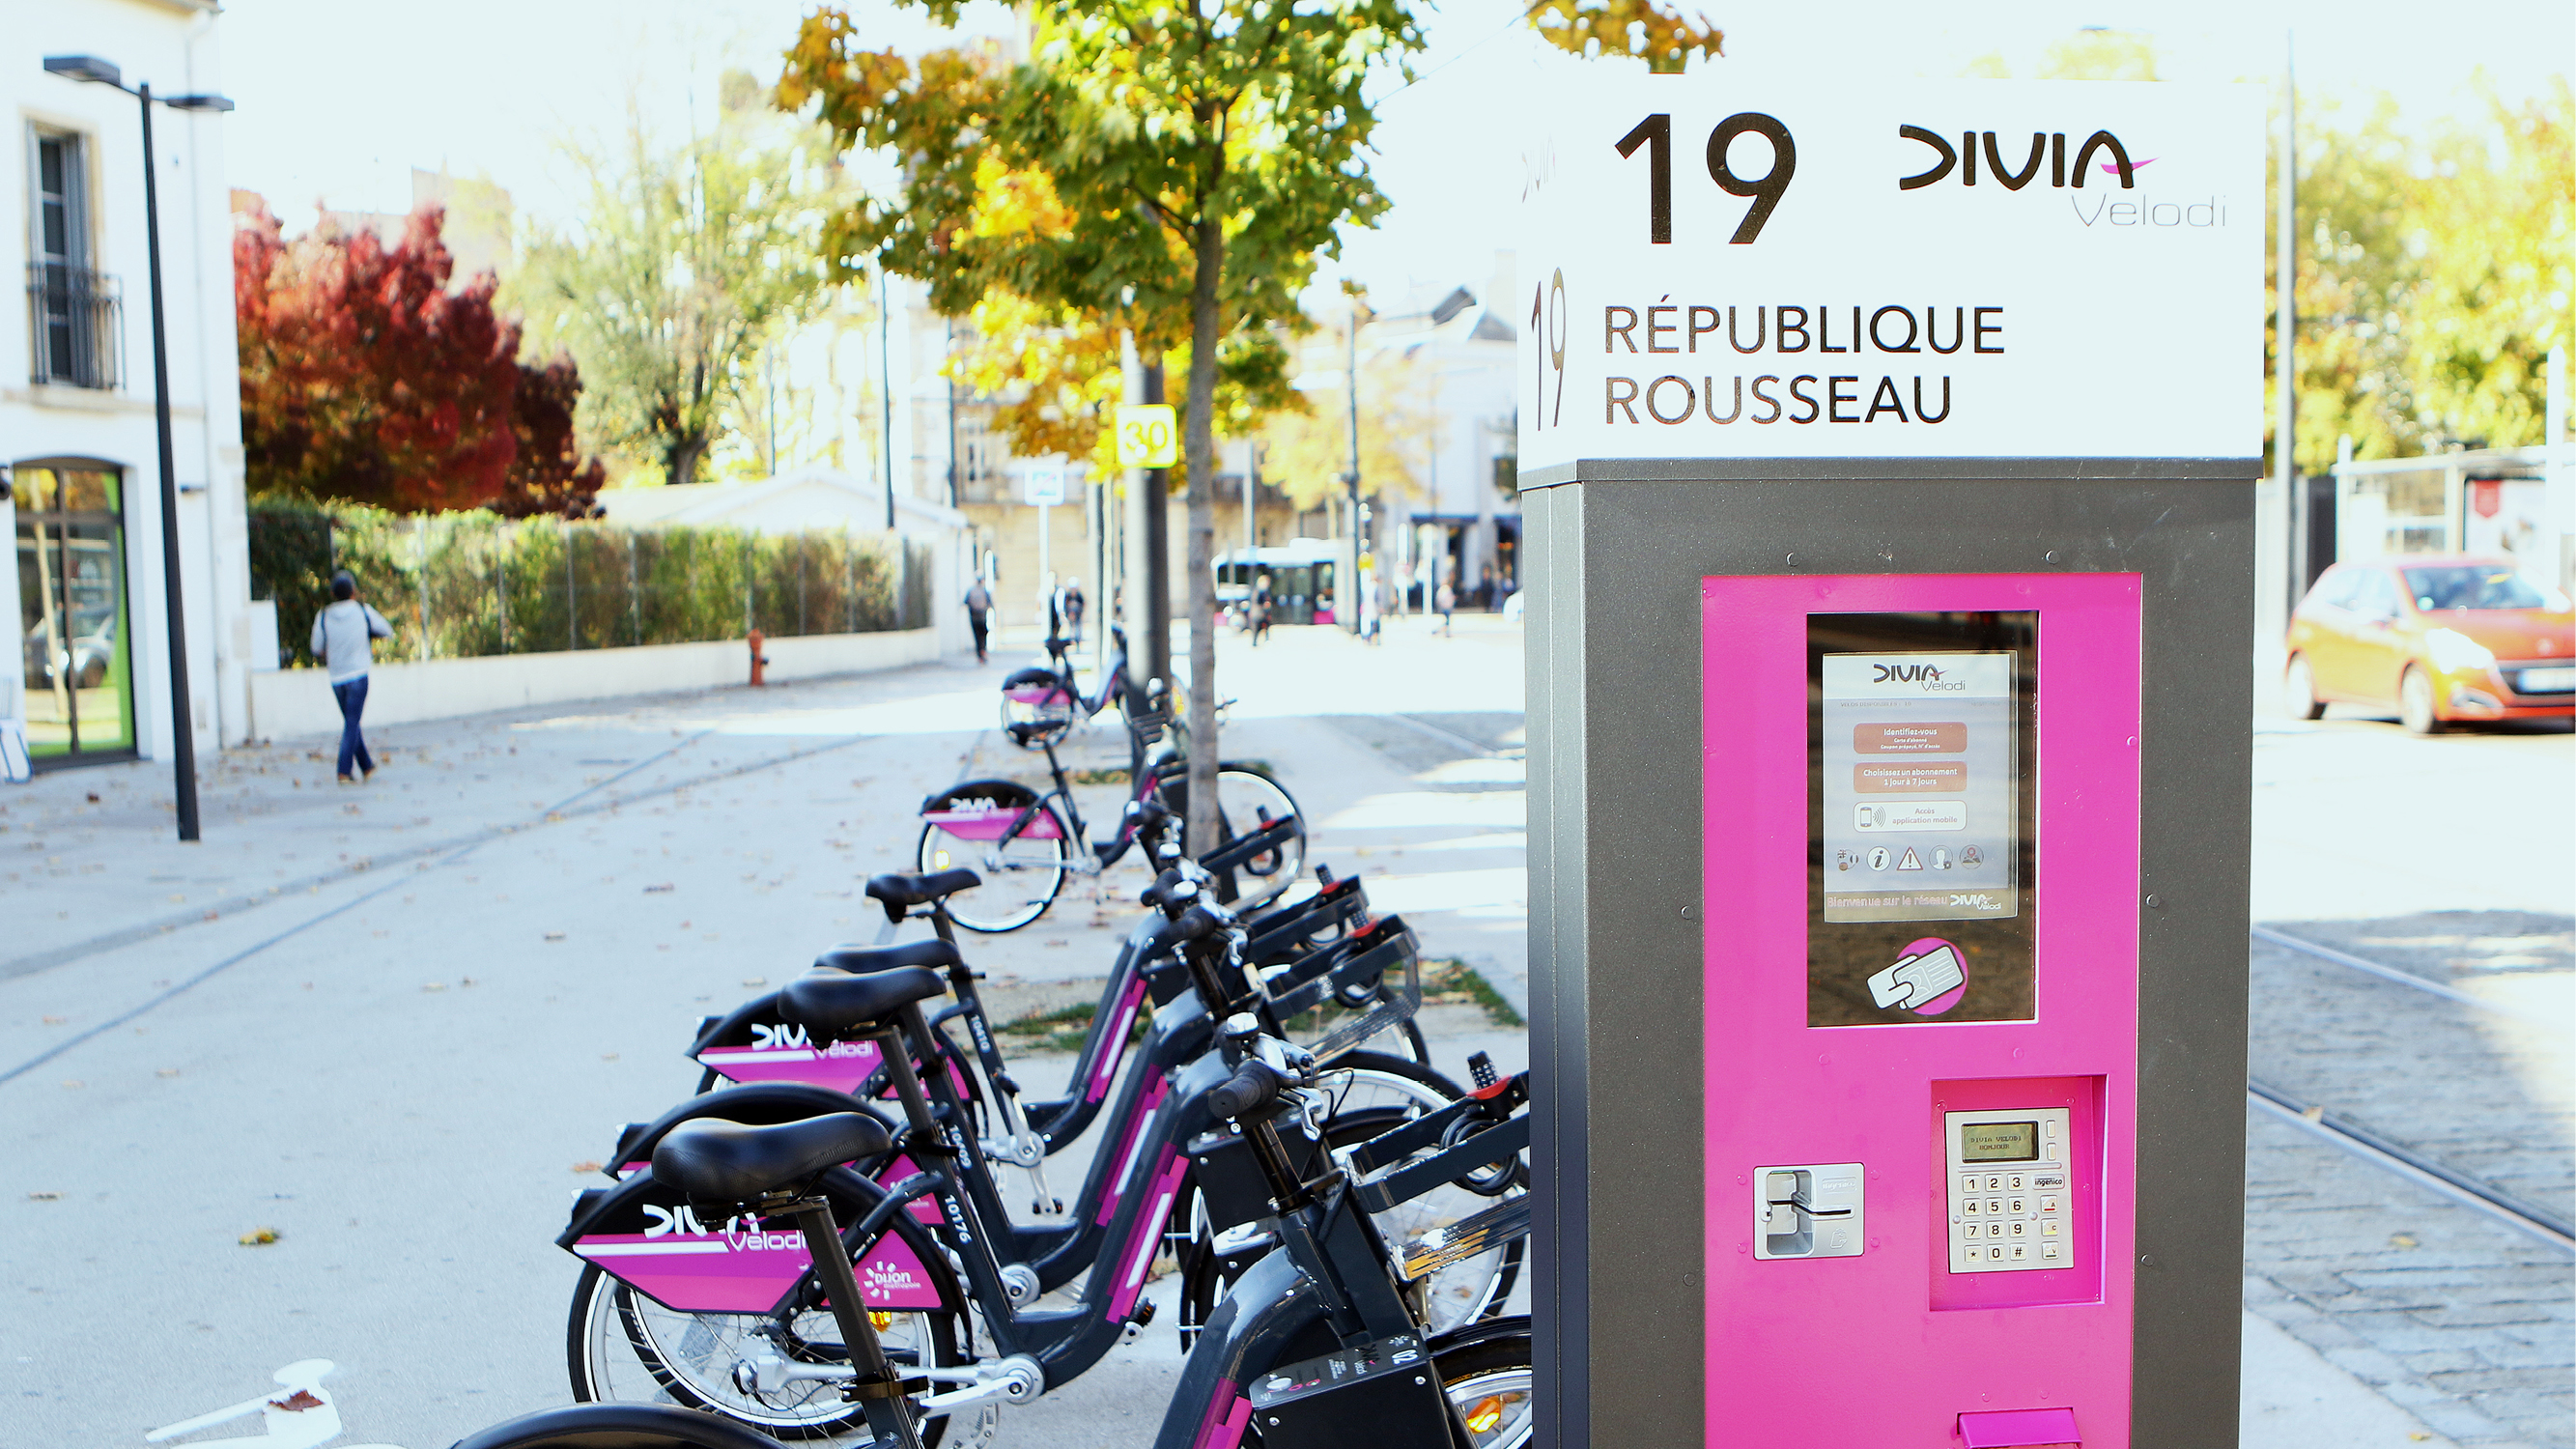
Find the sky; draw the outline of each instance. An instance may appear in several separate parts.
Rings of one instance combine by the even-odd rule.
[[[221,21],[225,89],[241,107],[226,123],[230,184],[264,193],[292,231],[310,222],[316,198],[338,209],[407,211],[412,166],[489,178],[510,190],[521,212],[560,219],[580,198],[556,147],[563,137],[603,138],[621,129],[631,99],[659,126],[713,113],[718,73],[739,66],[769,79],[811,0],[448,0],[429,8],[363,0],[229,0]],[[1695,5],[1728,32],[1722,68],[1811,67],[1845,85],[1875,76],[1953,76],[1988,54],[2028,77],[2048,45],[2090,25],[2142,33],[2155,45],[2163,75],[2175,80],[2273,80],[2294,43],[2304,115],[2390,92],[2408,123],[2483,116],[2473,76],[2509,100],[2535,95],[2576,68],[2576,7],[2563,0],[2488,0],[2442,7],[2378,0],[2015,0],[1939,5],[1872,0],[1751,6],[1711,0]],[[1348,273],[1381,294],[1464,283],[1477,290],[1492,273],[1517,180],[1512,138],[1576,59],[1548,48],[1518,22],[1525,0],[1447,0],[1422,12],[1430,41],[1409,84],[1391,74],[1380,81],[1374,174],[1393,205],[1376,230],[1354,234],[1326,278]],[[918,12],[862,0],[850,6],[868,40],[918,51],[942,40]],[[1009,12],[986,2],[970,7],[960,29],[971,34],[1003,34]]]

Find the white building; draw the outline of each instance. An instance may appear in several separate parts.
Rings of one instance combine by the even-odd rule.
[[[0,526],[13,540],[19,641],[0,651],[0,715],[22,722],[41,765],[171,756],[174,742],[139,102],[121,90],[46,72],[46,56],[96,56],[163,97],[220,92],[218,12],[213,0],[54,0],[13,6],[0,32],[0,106],[15,129],[0,253],[27,299],[0,328],[0,465],[8,479]],[[188,712],[199,751],[248,737],[248,671],[259,648],[274,649],[273,625],[258,639],[249,594],[228,201],[222,162],[223,117],[155,107],[153,126],[189,689]]]

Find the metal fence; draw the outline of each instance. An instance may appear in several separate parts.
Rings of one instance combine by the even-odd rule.
[[[727,528],[632,529],[547,518],[512,521],[482,512],[417,516],[256,500],[249,517],[253,596],[277,602],[281,666],[310,666],[310,621],[328,602],[332,571],[347,568],[358,580],[360,595],[399,626],[391,655],[423,659],[595,649],[740,638],[755,627],[770,637],[869,632],[922,627],[929,623],[930,551],[918,544],[895,545],[884,535],[821,530],[775,536]]]

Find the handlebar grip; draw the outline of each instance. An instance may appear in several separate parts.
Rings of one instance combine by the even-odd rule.
[[[1246,1061],[1229,1081],[1211,1091],[1208,1097],[1209,1108],[1218,1116],[1238,1119],[1274,1101],[1285,1084],[1283,1078],[1265,1063],[1256,1059]]]
[[[1200,904],[1192,903],[1173,923],[1173,934],[1179,941],[1194,942],[1203,940],[1218,932],[1224,924],[1217,915]]]

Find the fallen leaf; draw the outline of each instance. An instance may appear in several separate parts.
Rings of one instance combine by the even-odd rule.
[[[281,1236],[274,1228],[261,1227],[240,1235],[237,1241],[241,1246],[262,1246],[277,1243]]]
[[[42,1023],[46,1025],[61,1025],[67,1023],[68,1018],[64,1016],[56,1016],[48,1015],[42,1017]]]
[[[78,1079],[65,1079],[60,1085],[66,1089],[80,1089],[85,1087],[85,1081]]]
[[[2414,1235],[2402,1232],[2391,1235],[2389,1241],[2391,1246],[2402,1249],[2412,1249],[2420,1246],[2420,1242]]]
[[[86,799],[88,803],[100,803],[101,799],[100,795],[94,791],[86,792]]]
[[[612,1062],[619,1059],[619,1054],[614,1052],[603,1054],[601,1060]]]
[[[576,1174],[586,1174],[598,1172],[601,1168],[601,1162],[585,1160],[572,1165],[570,1170]]]
[[[273,1398],[267,1401],[269,1406],[290,1412],[300,1412],[322,1407],[326,1402],[307,1389],[298,1388],[293,1393],[282,1398]]]
[[[1062,948],[1069,945],[1069,940],[1058,938],[1044,940],[1043,945],[1048,948]]]
[[[422,988],[422,992],[440,992],[447,989],[446,984],[441,982],[425,983]]]
[[[62,1197],[62,1192],[51,1190],[35,1190],[27,1193],[28,1199],[34,1201],[59,1201]]]
[[[478,984],[475,978],[468,977],[460,978],[459,986],[469,988]]]
[[[766,985],[766,976],[757,976],[743,979],[741,984],[746,987],[754,987]]]
[[[2322,1106],[2306,1108],[2300,1114],[2304,1120],[2314,1123],[2321,1122],[2324,1112]]]
[[[548,941],[561,941],[566,939],[566,933],[561,931],[550,931],[544,933],[544,939]]]
[[[163,1078],[174,1078],[180,1075],[180,1068],[161,1068],[156,1070],[156,1076]]]

